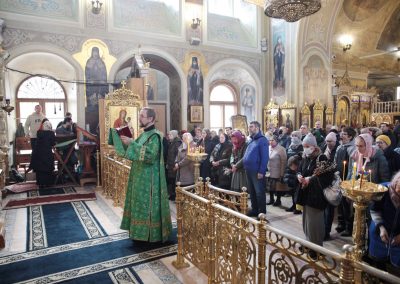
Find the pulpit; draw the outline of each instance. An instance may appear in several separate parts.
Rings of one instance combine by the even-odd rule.
[[[81,158],[83,161],[83,169],[80,178],[80,183],[82,187],[86,183],[96,183],[97,179],[96,178],[96,173],[92,166],[92,159],[91,159],[95,152],[98,147],[98,138],[94,135],[87,131],[77,126],[76,128],[77,134],[77,140],[78,138],[77,144],[80,152]]]

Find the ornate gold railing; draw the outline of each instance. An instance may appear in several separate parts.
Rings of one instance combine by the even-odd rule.
[[[123,206],[125,201],[126,192],[127,184],[131,167],[131,163],[129,160],[116,156],[118,155],[105,154],[103,160],[103,189],[104,195],[108,198],[113,200],[113,206]]]
[[[178,268],[187,267],[186,259],[192,263],[208,276],[208,283],[400,283],[400,279],[392,275],[355,260],[355,256],[352,245],[345,245],[343,254],[336,253],[268,225],[264,213],[259,216],[259,221],[221,205],[223,201],[219,200],[218,204],[214,192],[218,193],[223,192],[216,188],[199,182],[195,185],[181,188],[178,184],[176,201],[177,209],[178,235],[178,247],[177,258],[173,265]],[[211,190],[206,198],[197,194],[201,192],[205,195],[207,186]]]

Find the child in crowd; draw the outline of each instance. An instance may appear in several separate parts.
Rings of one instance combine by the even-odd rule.
[[[296,190],[299,184],[297,177],[297,174],[299,166],[301,160],[301,156],[299,155],[294,155],[288,159],[287,167],[286,167],[283,179],[283,182],[288,185],[291,190],[290,194],[292,195],[292,200],[293,202],[291,207],[285,210],[288,212],[292,212],[295,214],[301,214],[301,211],[296,209],[296,205],[294,199]]]

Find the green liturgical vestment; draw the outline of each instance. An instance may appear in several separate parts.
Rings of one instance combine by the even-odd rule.
[[[164,166],[164,162],[162,156],[162,138],[161,134],[158,130],[154,129],[146,131],[126,147],[122,142],[115,129],[111,129],[111,132],[109,144],[113,144],[118,155],[122,156],[132,161],[131,169],[126,192],[126,196],[123,217],[120,229],[129,230],[130,239],[153,242],[164,241],[168,240],[172,229],[167,189]]]

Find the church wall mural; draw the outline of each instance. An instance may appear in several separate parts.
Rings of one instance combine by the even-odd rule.
[[[303,91],[304,97],[307,102],[311,104],[319,99],[322,104],[328,104],[329,84],[328,76],[328,72],[324,66],[322,59],[317,55],[312,55],[309,59],[306,65],[303,69]]]
[[[286,72],[285,68],[285,64],[286,54],[285,50],[287,42],[286,39],[286,27],[285,22],[281,20],[276,20],[274,19],[271,21],[272,25],[272,30],[273,62],[273,97],[280,97],[285,96],[285,80],[286,82],[285,73]]]
[[[118,28],[149,32],[169,35],[180,36],[182,23],[181,19],[180,0],[169,0],[167,4],[160,1],[136,0],[113,0],[113,23],[114,27]]]
[[[30,1],[16,0],[2,0],[0,3],[0,11],[7,12],[16,13],[26,15],[30,15],[61,20],[73,22],[78,22],[79,18],[79,0],[54,0],[44,1],[34,0]]]
[[[109,54],[108,46],[100,40],[96,39],[92,39],[86,41],[82,46],[82,51],[73,55],[73,56],[83,68],[85,76],[85,126],[89,125],[89,131],[95,134],[98,124],[99,119],[98,110],[99,112],[98,104],[98,100],[104,98],[109,91],[108,76],[109,71],[112,65],[117,59]]]
[[[240,96],[240,101],[241,109],[240,113],[246,116],[248,123],[255,120],[255,103],[256,101],[255,92],[256,94],[254,85],[246,84],[241,87]]]

